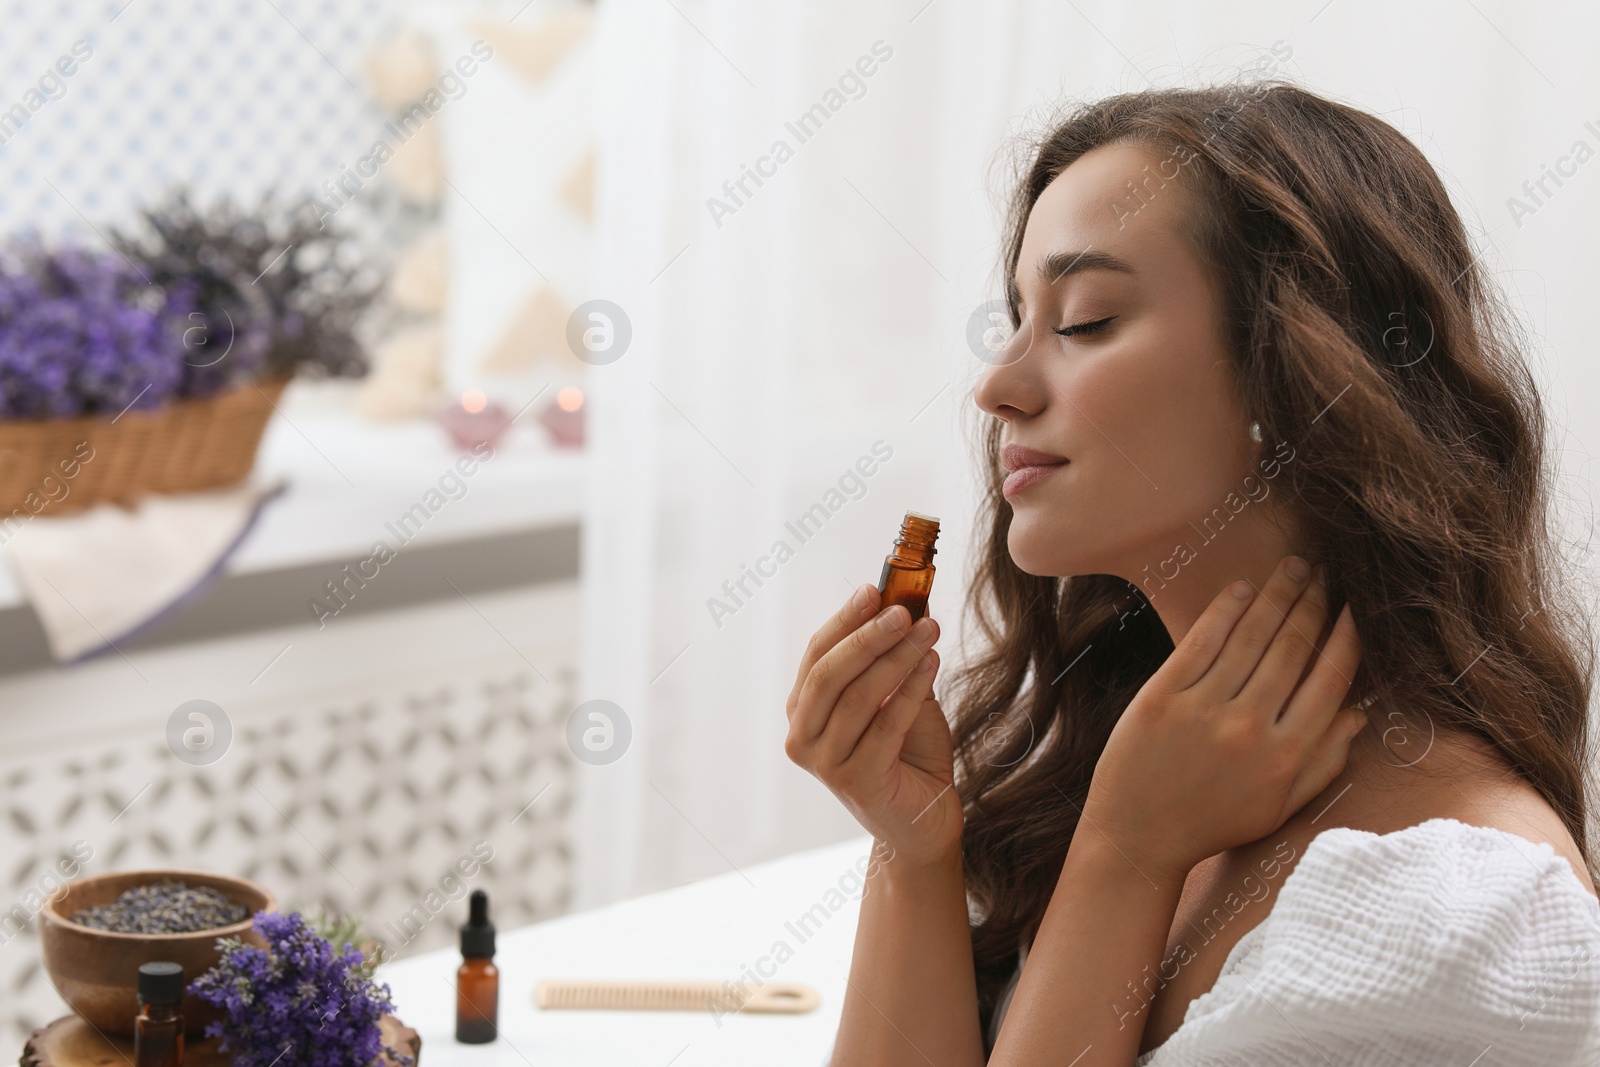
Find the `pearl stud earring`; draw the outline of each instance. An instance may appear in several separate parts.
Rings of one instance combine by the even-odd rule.
[[[1251,439],[1255,442],[1259,443],[1263,441],[1263,432],[1259,421],[1252,421],[1249,432]]]

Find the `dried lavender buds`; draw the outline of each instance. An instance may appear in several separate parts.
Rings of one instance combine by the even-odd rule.
[[[110,932],[144,934],[188,933],[226,926],[245,920],[248,916],[248,907],[233,902],[217,889],[206,887],[189,888],[181,881],[166,880],[162,882],[132,887],[107,904],[80,909],[69,918],[77,924]]]

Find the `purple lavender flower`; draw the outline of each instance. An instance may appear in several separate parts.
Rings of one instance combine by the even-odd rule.
[[[390,1062],[412,1067],[413,1058],[382,1046],[378,1019],[393,1007],[388,986],[360,974],[361,952],[347,943],[338,955],[329,942],[315,933],[298,912],[282,914],[259,911],[253,917],[254,928],[270,943],[266,951],[235,938],[218,938],[223,954],[217,965],[190,984],[188,992],[223,1010],[225,1019],[207,1024],[206,1036],[222,1036],[221,1051],[230,1052],[237,1067],[366,1067],[384,1054]]]
[[[129,408],[156,408],[176,398],[207,396],[261,377],[297,373],[358,376],[366,371],[366,358],[355,328],[382,285],[382,271],[358,256],[353,264],[337,254],[352,240],[349,234],[325,230],[309,213],[269,198],[254,212],[242,213],[225,204],[201,211],[180,191],[166,205],[145,211],[139,233],[112,232],[109,251],[46,250],[35,236],[0,249],[0,419],[115,415]]]
[[[117,257],[70,249],[51,254],[33,247],[0,267],[0,417],[50,417],[119,412],[128,407],[152,408],[168,400],[180,383],[183,365],[176,356],[170,322],[173,311],[165,293],[151,289],[132,266]]]

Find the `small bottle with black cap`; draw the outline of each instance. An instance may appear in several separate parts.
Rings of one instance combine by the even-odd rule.
[[[463,961],[457,972],[457,992],[456,1041],[464,1043],[486,1043],[497,1037],[498,970],[491,961],[495,951],[495,929],[488,917],[488,897],[483,889],[474,889],[470,896],[468,921],[460,927],[460,947]]]
[[[140,1007],[135,1026],[135,1067],[181,1067],[184,1053],[184,1024],[181,1007],[184,991],[183,969],[179,963],[154,960],[141,965],[138,972],[137,995]]]

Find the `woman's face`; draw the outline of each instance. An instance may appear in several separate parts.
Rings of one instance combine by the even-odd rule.
[[[1185,544],[1195,555],[1231,556],[1262,540],[1264,486],[1258,460],[1271,457],[1273,445],[1251,441],[1248,416],[1234,387],[1221,319],[1221,288],[1179,228],[1190,206],[1183,167],[1156,151],[1126,144],[1100,147],[1081,156],[1046,187],[1028,217],[1014,281],[1021,299],[1021,326],[982,377],[974,393],[980,408],[1004,421],[1003,444],[1047,454],[1029,457],[1034,464],[1062,463],[1011,474],[1005,491],[1013,512],[1008,550],[1021,570],[1036,575],[1116,574],[1150,592],[1154,572],[1173,579],[1175,548]],[[1225,570],[1214,557],[1196,571]],[[1224,503],[1258,499],[1235,512]],[[1064,337],[1058,331],[1106,321]]]

